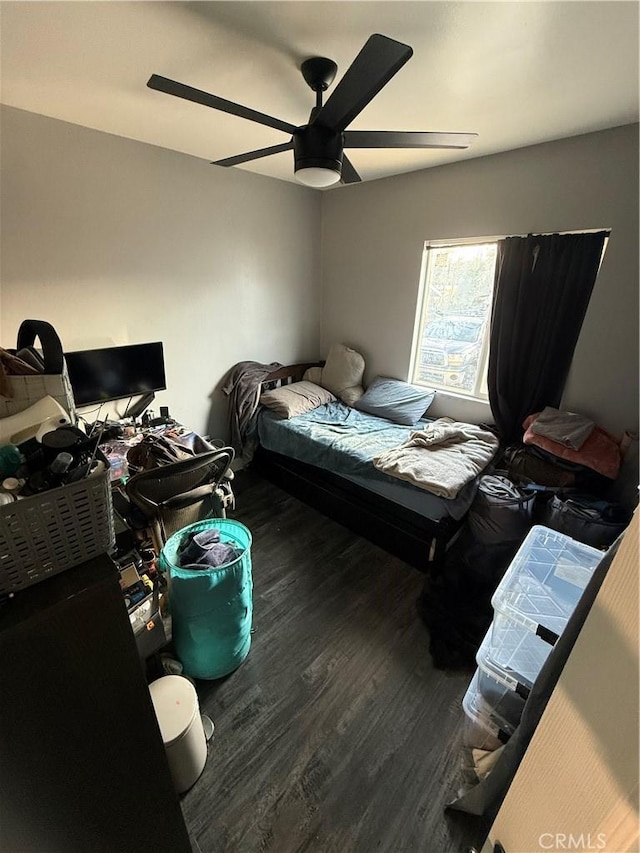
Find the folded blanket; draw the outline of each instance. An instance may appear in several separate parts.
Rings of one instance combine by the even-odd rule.
[[[488,430],[477,425],[453,421],[447,418],[440,418],[419,431],[412,432],[409,439],[397,447],[384,452],[373,459],[375,467],[387,474],[409,482],[440,497],[451,499],[456,497],[461,488],[477,476],[493,458],[499,443],[497,437]]]
[[[616,438],[600,427],[595,426],[586,440],[579,450],[575,450],[534,432],[532,427],[538,415],[534,414],[527,417],[523,423],[524,432],[523,439],[523,444],[536,446],[552,455],[570,462],[587,467],[614,481],[620,472],[621,454],[619,444]]]
[[[575,450],[580,450],[585,441],[593,431],[595,426],[594,422],[585,416],[575,413],[563,411],[547,406],[538,416],[531,426],[532,433],[545,437]]]

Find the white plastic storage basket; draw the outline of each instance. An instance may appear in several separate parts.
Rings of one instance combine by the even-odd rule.
[[[98,475],[27,498],[0,507],[0,593],[5,594],[16,592],[100,554],[110,551],[115,540],[109,466],[106,462],[106,470]]]
[[[514,622],[535,636],[535,643],[553,645],[562,633],[592,574],[603,556],[603,552],[575,541],[563,534],[536,524],[529,532],[492,597],[494,612],[492,646],[497,649],[512,630]],[[517,642],[516,635],[512,633],[511,643]]]

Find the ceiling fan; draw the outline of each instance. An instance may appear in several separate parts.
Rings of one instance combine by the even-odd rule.
[[[465,133],[378,131],[348,131],[347,127],[412,56],[413,48],[380,34],[372,34],[344,74],[326,103],[322,103],[322,96],[334,80],[337,69],[336,63],[324,57],[312,57],[301,64],[301,72],[306,82],[316,94],[316,104],[306,125],[298,126],[153,73],[146,85],[151,88],[289,133],[292,139],[285,143],[214,161],[216,165],[229,167],[293,149],[296,180],[311,187],[325,187],[337,182],[352,183],[360,181],[360,176],[344,153],[344,148],[418,148],[461,149],[469,147],[477,133]]]

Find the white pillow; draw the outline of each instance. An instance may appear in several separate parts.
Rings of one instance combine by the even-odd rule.
[[[316,384],[322,386],[322,366],[315,366],[307,369],[304,373],[302,379]]]
[[[321,382],[322,386],[332,392],[348,405],[352,406],[363,395],[362,381],[365,368],[365,362],[363,356],[356,351],[342,344],[333,344],[330,350],[325,364],[322,370],[322,377]]]
[[[336,400],[335,396],[329,391],[309,381],[300,381],[265,392],[260,396],[260,403],[284,418],[288,419],[312,410],[322,405]]]

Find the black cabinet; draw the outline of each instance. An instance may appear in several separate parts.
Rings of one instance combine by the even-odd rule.
[[[172,783],[158,726],[119,586],[116,566],[104,555],[33,586],[0,604],[0,849],[22,853],[118,853],[170,850],[174,853],[190,853],[191,848],[176,793]]]

